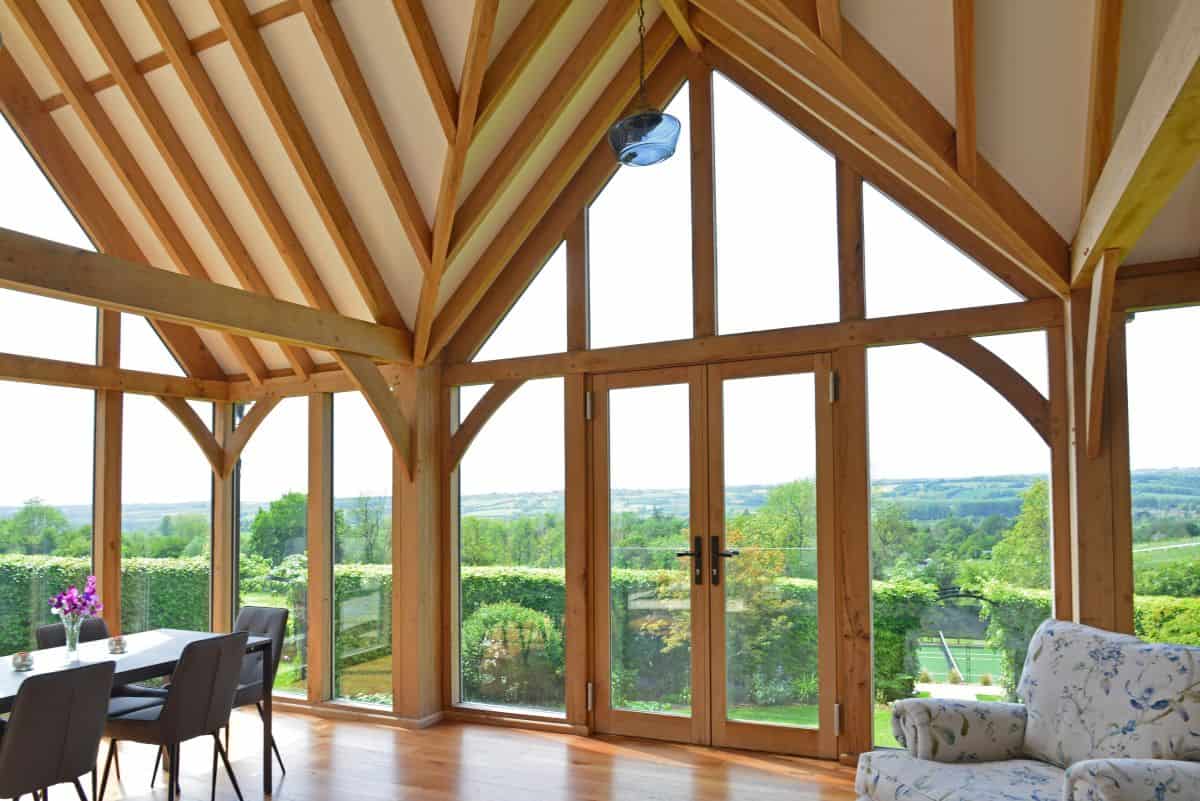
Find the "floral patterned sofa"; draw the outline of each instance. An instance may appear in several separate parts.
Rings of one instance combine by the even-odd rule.
[[[1041,625],[1031,640],[1017,693],[1023,704],[909,698],[895,703],[892,721],[894,734],[905,750],[875,750],[860,756],[856,781],[860,801],[1200,801],[1200,648],[1146,643],[1134,637],[1050,619]]]

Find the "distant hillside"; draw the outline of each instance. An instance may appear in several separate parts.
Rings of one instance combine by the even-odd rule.
[[[896,502],[915,520],[934,521],[953,516],[980,518],[995,515],[1012,518],[1020,511],[1021,495],[1040,475],[1013,475],[960,478],[882,479],[873,482],[874,498]],[[1133,473],[1133,509],[1135,520],[1200,517],[1200,468],[1138,470]],[[502,493],[466,496],[460,500],[463,515],[504,519],[563,512],[563,492],[538,493]],[[625,511],[683,516],[687,514],[688,498],[684,489],[624,490],[614,491],[614,512]],[[165,516],[185,514],[209,514],[206,501],[169,504],[130,504],[123,509],[122,524],[126,531],[153,531]],[[770,488],[761,484],[728,488],[730,509],[737,511],[753,511],[764,503]],[[90,506],[59,507],[74,526],[90,523]],[[244,502],[241,511],[243,521],[248,522],[265,502]],[[355,501],[352,497],[335,499],[335,508],[346,509]],[[18,508],[0,506],[0,520],[16,512]],[[390,510],[390,499],[384,498],[385,512]]]

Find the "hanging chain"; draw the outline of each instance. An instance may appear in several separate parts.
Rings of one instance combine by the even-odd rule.
[[[641,107],[646,108],[650,107],[646,98],[645,79],[645,49],[644,0],[639,0],[639,20],[638,24],[639,46],[639,103]]]

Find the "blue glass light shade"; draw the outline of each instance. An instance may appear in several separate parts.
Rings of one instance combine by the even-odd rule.
[[[656,164],[669,158],[674,154],[681,131],[681,125],[678,119],[671,115],[652,109],[647,109],[635,113],[616,122],[610,129],[608,135],[609,141],[620,163],[633,166],[646,166]]]

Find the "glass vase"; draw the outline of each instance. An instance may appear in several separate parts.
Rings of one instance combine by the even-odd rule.
[[[69,615],[63,617],[63,622],[65,633],[66,659],[67,663],[76,663],[80,661],[78,651],[80,632],[83,620],[83,615]]]

